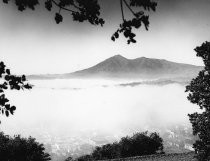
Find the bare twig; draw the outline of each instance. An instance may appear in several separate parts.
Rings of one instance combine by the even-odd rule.
[[[55,0],[52,0],[53,3],[61,9],[71,12],[76,13],[76,11],[60,6]]]
[[[79,7],[73,3],[73,6],[78,9],[80,10],[83,9]]]
[[[136,14],[135,13],[129,5],[126,0],[123,0],[123,1],[127,7],[132,13],[136,18]]]
[[[122,15],[123,23],[125,20],[124,16],[123,5],[122,0],[120,0],[121,11]]]

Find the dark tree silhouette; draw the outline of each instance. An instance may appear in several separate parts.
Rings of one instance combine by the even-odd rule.
[[[9,135],[4,135],[4,133],[2,132],[0,132],[0,160],[3,161],[47,161],[51,160],[49,154],[44,152],[45,148],[44,148],[43,144],[37,143],[35,139],[31,137],[27,138],[23,138],[19,135],[12,137],[7,136]]]
[[[163,153],[163,141],[161,137],[156,133],[151,133],[150,135],[147,131],[142,133],[137,133],[130,137],[129,136],[121,138],[121,140],[112,144],[107,144],[100,147],[96,147],[92,153],[91,155],[88,155],[80,157],[75,160],[80,161],[84,161],[91,160],[89,161],[96,160],[101,160],[112,159],[130,157],[138,156],[155,154],[159,153]]]
[[[83,156],[82,156],[76,159],[76,161],[93,161],[94,160],[91,155],[85,155]]]
[[[16,76],[11,74],[9,68],[8,70],[3,62],[0,62],[0,81],[1,79],[0,86],[0,116],[1,114],[4,115],[4,113],[7,117],[11,114],[14,114],[14,112],[16,109],[16,107],[15,106],[11,106],[8,99],[6,98],[5,94],[5,90],[10,90],[31,89],[32,87],[31,85],[27,83],[25,75],[20,76]]]
[[[100,6],[98,2],[98,0],[44,0],[45,3],[39,3],[42,1],[36,0],[3,0],[4,3],[8,3],[10,1],[16,4],[18,8],[18,10],[23,11],[28,8],[34,10],[35,10],[35,6],[39,4],[44,4],[46,9],[49,11],[52,11],[52,7],[54,6],[58,8],[58,12],[55,13],[55,20],[57,24],[58,24],[63,21],[63,17],[61,11],[65,11],[70,12],[72,16],[74,21],[80,21],[78,22],[88,21],[90,24],[95,25],[99,25],[103,26],[105,22],[103,18],[100,17]],[[119,0],[119,4],[121,8],[122,18],[122,22],[119,26],[119,28],[111,37],[111,38],[114,42],[118,37],[119,39],[119,34],[123,33],[123,35],[127,38],[127,42],[128,44],[132,43],[136,43],[135,36],[136,36],[132,29],[134,28],[139,29],[142,25],[142,23],[145,27],[147,31],[148,30],[149,24],[149,16],[145,14],[145,11],[151,11],[149,10],[155,11],[156,9],[157,3],[152,1],[153,0]],[[129,11],[130,11],[133,16],[133,18],[126,20],[124,12],[124,8],[125,8]]]
[[[199,161],[209,161],[210,159],[210,42],[205,42],[200,46],[195,48],[196,53],[197,51],[197,56],[202,58],[205,66],[203,70],[199,72],[198,76],[192,80],[190,84],[186,87],[186,92],[189,92],[188,99],[190,102],[199,105],[202,112],[198,113],[199,112],[192,113],[194,114],[189,114],[190,121],[192,124],[193,130],[193,134],[197,136],[198,136],[199,139],[195,142],[193,146],[195,150],[196,154],[196,158],[197,157]]]
[[[162,153],[163,151],[163,141],[161,137],[156,133],[154,133],[148,134],[148,132],[145,132],[141,133],[137,133],[135,134],[131,137],[123,137],[119,143],[121,148],[121,153],[120,151],[121,157],[129,157],[138,156],[155,154],[158,152]]]

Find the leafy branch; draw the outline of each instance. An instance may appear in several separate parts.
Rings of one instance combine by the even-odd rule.
[[[18,90],[23,89],[21,90],[27,89],[31,89],[32,87],[33,86],[28,83],[27,82],[25,75],[19,76],[13,75],[11,74],[9,69],[7,69],[3,62],[0,62],[0,81],[1,79],[0,86],[0,114],[4,115],[4,113],[7,117],[11,114],[13,114],[16,109],[16,107],[9,104],[9,100],[6,97],[4,93],[5,93],[5,90]]]
[[[127,0],[130,1],[124,0],[119,0],[120,2],[120,6],[122,15],[122,19],[123,21],[119,26],[119,27],[115,33],[110,37],[114,41],[119,38],[119,34],[123,34],[127,40],[128,44],[136,42],[135,38],[136,34],[133,33],[133,28],[139,29],[142,25],[143,23],[147,31],[148,30],[149,24],[149,16],[145,15],[146,14],[142,11],[145,10],[151,11],[149,10],[155,11],[157,4],[158,3],[151,1],[153,0]],[[88,21],[90,24],[95,25],[99,25],[103,26],[105,22],[103,18],[100,17],[100,5],[98,4],[98,0],[45,0],[45,7],[48,11],[52,11],[53,4],[55,6],[59,9],[55,14],[55,20],[57,24],[61,23],[63,21],[63,17],[61,13],[62,10],[64,10],[71,13],[72,16],[74,21],[85,22],[83,21]],[[7,2],[12,1],[18,6],[18,10],[23,11],[28,8],[34,10],[35,6],[39,4],[39,0],[3,0],[4,3],[9,3]],[[132,19],[126,20],[125,16],[124,11],[123,5],[125,5],[128,10],[132,13],[133,17]],[[140,12],[135,12],[132,7],[141,8]]]
[[[148,30],[149,24],[149,16],[145,15],[145,14],[143,11],[135,12],[134,11],[131,7],[132,6],[138,7],[142,7],[146,10],[150,10],[151,8],[154,12],[155,11],[157,4],[156,2],[153,2],[149,0],[141,1],[145,3],[139,3],[139,1],[130,0],[130,5],[129,5],[126,0],[120,0],[121,6],[122,17],[123,21],[119,26],[119,27],[115,33],[114,33],[111,38],[113,42],[114,41],[119,38],[119,34],[123,33],[124,37],[128,39],[127,42],[128,44],[132,43],[136,43],[135,36],[136,38],[136,34],[133,32],[133,28],[139,29],[142,25],[142,22],[144,25],[146,30]],[[122,2],[123,2],[130,12],[131,12],[134,17],[134,18],[130,20],[126,20],[124,17],[123,5]]]

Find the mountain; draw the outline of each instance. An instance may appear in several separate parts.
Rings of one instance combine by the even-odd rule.
[[[95,77],[100,78],[98,77],[107,78],[127,78],[125,79],[134,78],[151,78],[155,79],[160,78],[191,78],[195,77],[198,73],[204,67],[192,65],[172,62],[162,59],[155,59],[143,57],[138,58],[134,59],[128,59],[120,55],[116,55],[114,56],[109,58],[89,68],[71,73],[68,73],[60,75],[47,75],[29,76],[29,80],[31,78],[43,79],[62,78],[93,78]]]
[[[68,74],[65,74],[65,77],[102,77],[123,78],[169,78],[174,77],[172,78],[185,77],[191,77],[189,78],[195,77],[198,73],[204,67],[178,63],[168,61],[163,59],[154,59],[143,57],[142,57],[135,59],[128,59],[120,55],[116,55],[112,57],[107,59],[100,63],[92,67],[72,73]]]

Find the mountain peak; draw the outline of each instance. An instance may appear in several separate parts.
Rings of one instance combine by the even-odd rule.
[[[122,56],[123,55],[117,54],[119,55],[115,55],[109,58],[110,59],[114,58],[119,59],[128,59]]]
[[[186,77],[190,76],[191,77],[196,75],[201,68],[196,66],[191,65],[172,62],[161,59],[158,59],[142,57],[134,59],[128,59],[119,54],[111,57],[101,62],[90,68],[75,72],[74,74],[75,74],[79,76],[85,75],[84,76],[108,77],[135,78],[154,78],[175,77]]]
[[[148,79],[153,78],[151,79],[170,78],[190,78],[189,80],[196,76],[197,75],[199,71],[203,69],[203,67],[186,64],[172,62],[162,59],[149,58],[145,57],[141,57],[134,59],[128,59],[119,54],[111,57],[89,68],[74,72],[75,73],[67,73],[62,75],[52,75],[46,76],[43,78],[43,76],[38,76],[38,79],[42,79],[41,78],[46,79],[59,78],[71,78],[82,77],[84,78],[93,77],[108,78],[106,77],[113,78],[120,78],[131,79],[135,78]]]
[[[140,57],[140,59],[147,59],[147,58],[143,56],[144,57]]]
[[[121,55],[115,55],[111,57],[98,64],[99,66],[104,65],[108,67],[109,66],[113,66],[114,64],[115,68],[117,66],[123,66],[130,60],[126,58]]]

